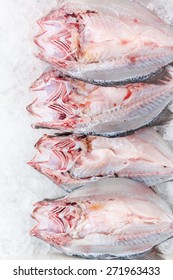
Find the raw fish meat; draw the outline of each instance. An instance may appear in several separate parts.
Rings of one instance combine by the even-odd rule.
[[[56,9],[38,21],[41,29],[41,33],[35,37],[35,41],[40,48],[39,58],[46,61],[59,69],[64,75],[98,85],[112,86],[139,82],[148,80],[152,80],[154,76],[161,75],[163,67],[173,62],[173,32],[172,28],[147,9],[139,4],[126,0],[86,0],[82,1],[72,0],[67,1],[62,1]]]
[[[140,258],[142,254],[144,256],[155,246],[173,235],[173,215],[166,202],[157,196],[153,190],[140,183],[127,179],[121,179],[107,179],[76,190],[72,193],[62,198],[54,200],[46,200],[37,203],[34,211],[32,217],[37,221],[37,225],[31,230],[31,234],[45,241],[56,248],[61,252],[71,255],[77,255],[86,258],[111,259],[116,258],[125,259]]]
[[[58,185],[69,191],[88,182],[100,180],[106,177],[124,177],[131,178],[138,181],[144,182],[149,186],[164,182],[173,179],[173,152],[166,143],[154,129],[150,128],[146,128],[136,132],[135,134],[124,137],[110,138],[91,136],[68,136],[60,137],[45,135],[40,139],[36,145],[37,153],[35,157],[28,163],[34,168],[51,179]]]
[[[171,78],[167,81],[161,84],[147,84],[141,83],[122,86],[117,88],[113,87],[104,87],[93,85],[80,81],[73,80],[68,78],[62,78],[56,70],[50,69],[43,73],[41,77],[33,84],[31,88],[34,95],[34,101],[27,107],[28,111],[38,118],[38,122],[33,125],[33,127],[51,128],[56,130],[61,133],[68,132],[97,135],[110,136],[115,136],[124,135],[144,126],[153,125],[160,121],[159,117],[162,119],[169,120],[169,114],[166,108],[173,98],[173,69],[170,65],[167,69]]]

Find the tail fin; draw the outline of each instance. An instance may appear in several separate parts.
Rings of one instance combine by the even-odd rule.
[[[171,81],[173,77],[172,78],[173,73],[172,68],[173,65],[168,65],[170,66],[164,67],[160,69],[148,79],[146,81],[147,84],[154,84],[161,85],[165,84],[170,81]]]
[[[155,118],[150,124],[150,125],[155,126],[164,126],[169,124],[173,119],[173,112],[171,112],[168,108],[167,106],[160,114],[160,115]]]
[[[138,258],[138,260],[163,260],[165,259],[163,254],[159,253],[159,251],[155,248],[154,248],[145,255]]]

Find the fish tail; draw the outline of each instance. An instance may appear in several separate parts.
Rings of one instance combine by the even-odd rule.
[[[165,67],[161,68],[158,70],[145,81],[145,83],[150,84],[162,85],[167,83],[172,80],[173,76],[173,63]]]
[[[164,126],[170,124],[170,123],[173,119],[173,112],[169,110],[167,106],[160,114],[160,115],[155,118],[149,125],[152,126]]]
[[[139,261],[140,259],[143,260],[163,260],[165,259],[163,254],[158,251],[157,248],[153,248],[153,249],[147,252],[144,256],[138,257]]]

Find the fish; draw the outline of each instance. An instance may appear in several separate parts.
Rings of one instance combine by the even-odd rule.
[[[83,82],[62,77],[57,70],[48,68],[31,86],[31,92],[34,100],[31,104],[27,106],[27,109],[38,121],[31,126],[34,128],[43,128],[56,129],[56,133],[69,133],[90,135],[99,135],[109,137],[113,137],[126,135],[132,133],[136,130],[146,126],[164,124],[172,120],[172,115],[167,106],[172,102],[173,96],[173,67],[169,66],[167,69],[172,78],[168,81],[159,84],[150,84],[140,83],[117,87],[106,87],[98,86]]]
[[[153,186],[168,181],[173,180],[173,151],[157,132],[152,128],[146,128],[140,130],[133,134],[125,137],[110,138],[95,136],[83,136],[69,135],[67,136],[45,135],[36,143],[35,147],[37,150],[36,154],[32,160],[28,162],[29,165],[52,180],[56,185],[61,187],[65,190],[69,192],[76,188],[86,184],[101,180],[107,177],[111,177],[130,178],[137,181],[142,182],[149,186]]]
[[[57,8],[52,11],[47,15],[38,20],[38,24],[40,27],[40,33],[34,37],[34,41],[39,47],[39,52],[36,56],[57,68],[66,76],[70,77],[90,83],[103,86],[114,86],[132,83],[153,81],[156,77],[165,76],[166,74],[163,68],[173,62],[173,31],[171,27],[142,5],[126,0],[86,0],[82,1],[76,0],[69,0],[65,1],[61,1]]]
[[[91,259],[137,259],[146,257],[152,250],[155,246],[172,237],[173,233],[173,215],[171,210],[166,203],[154,191],[143,184],[129,179],[115,178],[109,178],[102,181],[93,183],[87,186],[78,189],[64,197],[52,200],[48,199],[37,203],[31,217],[38,222],[29,233],[55,247],[58,251],[72,256],[74,255]]]

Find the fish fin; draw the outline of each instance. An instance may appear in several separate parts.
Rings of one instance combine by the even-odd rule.
[[[151,200],[155,199],[155,194],[145,185],[139,182],[132,180],[124,178],[104,178],[104,179],[94,182],[96,183],[91,182],[80,188],[76,189],[67,196],[68,197],[68,201],[79,201],[77,200],[83,201],[91,199],[95,199],[97,201],[104,199],[104,200],[107,199],[119,196],[127,192],[128,197],[138,197],[144,199],[144,196],[146,200]],[[103,187],[108,184],[109,184],[109,188],[105,188]],[[116,184],[116,189],[115,187]]]
[[[156,74],[150,76],[148,80],[145,81],[145,83],[150,84],[162,85],[167,83],[168,82],[172,80],[172,76],[169,72],[169,70],[165,67],[160,69],[155,73]]]
[[[159,251],[155,248],[153,248],[153,249],[149,251],[144,255],[142,257],[142,255],[137,258],[139,260],[164,260],[164,258],[163,254],[159,253]]]
[[[66,0],[59,0],[57,1],[56,10],[57,10],[63,7],[68,1]]]
[[[166,68],[161,68],[150,73],[139,73],[138,71],[138,76],[134,75],[136,76],[129,77],[129,75],[125,76],[122,76],[122,73],[124,73],[124,70],[122,69],[119,71],[108,70],[106,75],[103,71],[95,66],[93,69],[94,70],[86,71],[81,78],[80,76],[70,73],[64,75],[65,77],[82,81],[99,86],[110,87],[121,86],[131,84],[135,84],[141,82],[141,83],[152,84],[161,85],[165,84],[172,79],[172,77]],[[126,74],[130,74],[126,70]],[[103,76],[104,74],[104,79],[102,78]]]
[[[123,137],[128,136],[134,134],[134,131],[137,131],[141,129],[142,128],[153,127],[158,126],[157,131],[161,130],[160,129],[160,127],[164,127],[165,125],[169,125],[170,123],[173,119],[173,112],[169,110],[168,105],[164,110],[151,121],[146,124],[124,132],[120,131],[113,131],[113,129],[112,128],[112,132],[94,132],[98,130],[96,128],[95,131],[89,132],[75,133],[81,135],[82,134],[86,136],[89,135],[106,137],[110,138],[119,137]]]
[[[160,136],[160,132],[159,134],[157,133],[158,127],[157,128],[156,132],[155,129],[151,128],[147,128],[139,130],[136,133],[135,131],[136,137],[137,137],[141,140],[149,144],[153,147],[154,147],[163,155],[172,162],[173,155],[173,151],[172,147],[168,141],[164,139]]]
[[[121,260],[163,260],[165,259],[163,255],[164,254],[159,253],[155,248],[147,250],[148,251],[132,254],[126,255],[125,253],[123,254],[117,255],[113,253],[103,253],[105,254],[97,253],[94,254],[90,253],[90,255],[87,251],[87,253],[84,252],[84,248],[82,245],[82,251],[80,247],[81,246],[76,246],[76,252],[74,253],[70,253],[70,255],[81,257],[82,257],[86,259],[90,259],[105,260],[114,260],[112,259]],[[110,246],[108,246],[108,250],[110,250]],[[106,247],[106,245],[104,248],[105,251]],[[74,246],[73,249],[74,251]]]
[[[106,128],[106,124],[104,124],[104,129],[107,128],[107,132],[94,132],[99,130],[96,127],[95,131],[89,132],[85,132],[85,131],[81,133],[75,133],[81,135],[82,134],[86,136],[89,135],[106,137],[110,138],[119,137],[123,137],[128,136],[134,134],[134,131],[137,131],[141,129],[142,128],[153,127],[158,126],[157,130],[158,132],[160,128],[158,127],[163,127],[166,125],[170,124],[170,123],[173,119],[173,112],[168,109],[168,106],[151,121],[146,124],[140,126],[126,131],[114,131],[114,125],[110,126],[112,125],[110,123]],[[112,127],[112,131],[110,133],[110,127]]]
[[[152,122],[150,122],[149,126],[164,126],[169,124],[173,119],[173,112],[168,109],[168,107],[166,107]]]
[[[71,132],[67,132],[63,131],[65,132],[61,131],[63,132],[57,132],[53,134],[53,137],[59,137],[70,136],[73,134]]]
[[[105,137],[109,138],[122,137],[128,136],[134,134],[134,132],[135,130],[128,130],[130,131],[122,132],[104,132],[106,133],[102,132],[104,133],[90,132],[83,132],[83,135],[88,136],[88,135],[91,136],[89,135],[94,136]],[[75,133],[80,135],[82,133]],[[139,129],[135,129],[137,130]]]

